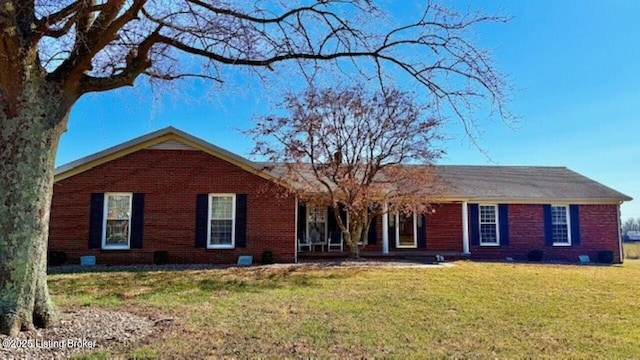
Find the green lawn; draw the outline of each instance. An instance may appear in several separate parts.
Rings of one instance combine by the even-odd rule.
[[[624,252],[625,259],[640,259],[640,242],[635,242],[633,243],[625,243],[623,244]]]
[[[592,358],[640,358],[640,261],[628,261],[622,266],[579,266],[457,262],[455,266],[443,268],[335,268],[283,267],[163,272],[103,273],[51,275],[48,282],[56,302],[63,307],[94,306],[123,309],[144,314],[152,313],[175,318],[173,325],[144,344],[106,356],[139,356],[147,358],[259,357],[276,358],[289,357],[354,358],[369,357],[414,358],[418,357],[509,358],[553,357]]]

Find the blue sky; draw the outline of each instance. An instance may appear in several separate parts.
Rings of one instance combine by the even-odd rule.
[[[449,139],[442,145],[447,155],[438,162],[442,164],[477,164],[565,166],[638,199],[622,206],[622,217],[640,217],[640,23],[636,20],[640,11],[640,1],[555,0],[551,1],[515,0],[511,1],[470,2],[472,7],[512,16],[512,20],[506,24],[485,25],[477,29],[477,41],[483,47],[491,50],[497,67],[510,76],[512,86],[517,88],[509,109],[519,117],[518,122],[509,126],[498,120],[484,119],[478,124],[482,134],[478,142],[488,157],[471,145],[455,122],[448,124],[444,130]],[[236,74],[231,82],[221,89],[195,83],[167,89],[129,88],[101,94],[91,94],[80,99],[71,112],[68,131],[63,135],[57,158],[58,165],[68,162],[149,132],[171,125],[244,156],[249,154],[252,143],[238,132],[237,128],[246,128],[254,115],[274,111],[268,88],[256,85],[256,81]]]

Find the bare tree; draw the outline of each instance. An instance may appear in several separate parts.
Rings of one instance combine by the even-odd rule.
[[[636,218],[630,217],[631,218],[627,218],[622,224],[621,227],[622,237],[624,241],[630,241],[628,232],[631,231],[640,231],[640,218]]]
[[[501,112],[504,104],[504,81],[494,70],[487,54],[473,46],[466,31],[478,23],[504,21],[500,18],[475,14],[461,14],[429,3],[413,20],[396,25],[379,21],[373,26],[361,20],[371,14],[385,15],[369,0],[332,0],[296,2],[283,1],[163,0],[4,0],[0,6],[0,332],[13,335],[22,329],[48,326],[57,322],[56,310],[49,297],[46,281],[46,250],[55,156],[60,136],[66,129],[69,112],[76,101],[86,93],[107,91],[131,85],[140,77],[163,81],[194,77],[223,82],[225,69],[244,67],[267,73],[280,70],[279,63],[293,63],[306,74],[312,74],[326,65],[353,66],[362,74],[383,84],[398,70],[424,89],[425,97],[433,97],[453,111],[467,128],[470,124],[465,109],[473,109],[479,99]],[[199,60],[194,64],[183,61],[188,57]]]
[[[335,220],[354,256],[359,257],[359,241],[367,236],[372,218],[388,210],[424,211],[435,192],[435,175],[430,164],[441,155],[432,142],[438,138],[437,128],[440,120],[432,117],[428,106],[419,106],[412,96],[396,89],[387,88],[383,91],[370,93],[357,86],[343,89],[310,89],[300,94],[288,96],[282,105],[289,113],[285,117],[261,117],[250,132],[256,142],[254,152],[267,158],[273,165],[267,165],[290,185],[288,189],[305,202],[330,206]],[[345,208],[349,221],[340,218],[339,208]],[[422,164],[411,166],[412,161]]]

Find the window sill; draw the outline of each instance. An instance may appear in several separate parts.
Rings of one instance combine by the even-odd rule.
[[[130,247],[116,247],[110,246],[112,247],[102,247],[101,250],[106,251],[123,251],[130,250]]]
[[[207,246],[207,249],[212,250],[235,249],[235,245],[211,245]]]
[[[501,245],[498,243],[480,243],[480,246],[483,247],[498,247]]]
[[[396,245],[396,248],[399,249],[415,249],[418,247],[414,245],[415,246],[400,246]]]
[[[573,246],[569,243],[553,243],[553,246],[556,247],[570,247]]]

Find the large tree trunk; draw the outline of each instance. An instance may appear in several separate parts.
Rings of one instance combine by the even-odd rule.
[[[49,296],[46,277],[47,245],[50,209],[53,190],[53,170],[59,139],[65,128],[69,109],[65,104],[60,88],[48,83],[36,70],[22,85],[20,94],[12,96],[12,102],[0,105],[4,107],[0,114],[0,333],[15,336],[19,331],[39,327],[47,327],[57,323],[57,312]]]
[[[363,229],[362,225],[357,224],[355,227],[351,227],[350,231],[344,234],[346,242],[350,246],[351,252],[351,256],[356,259],[360,259],[360,248],[358,244],[359,240],[362,236],[362,229]]]

